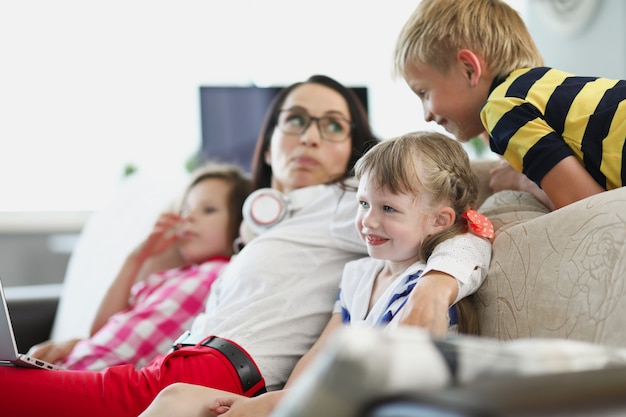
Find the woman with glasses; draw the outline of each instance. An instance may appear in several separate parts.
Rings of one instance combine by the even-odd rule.
[[[176,340],[170,354],[159,356],[145,368],[136,369],[131,365],[114,366],[100,372],[46,371],[0,367],[0,396],[3,400],[3,415],[35,416],[46,415],[82,416],[138,416],[162,389],[178,381],[249,396],[281,388],[298,360],[318,338],[332,311],[345,262],[367,256],[367,251],[354,226],[354,217],[357,209],[354,182],[350,177],[355,161],[377,142],[369,126],[366,113],[355,94],[331,78],[315,76],[281,91],[269,109],[256,146],[253,167],[254,191],[246,201],[241,231],[245,245],[214,283],[204,312],[196,318],[190,331]],[[436,330],[438,324],[447,327],[448,306],[455,299],[475,290],[482,277],[480,272],[476,282],[460,284],[443,280],[413,291],[415,300],[429,299],[429,303],[418,303],[421,309],[406,305],[415,312],[411,322]]]
[[[311,153],[320,152],[320,170],[310,169],[306,171],[317,172],[317,180],[306,185],[341,181],[349,176],[356,161],[366,150],[377,142],[371,130],[364,107],[354,93],[331,78],[317,74],[304,82],[297,83],[285,88],[278,93],[271,106],[264,121],[254,154],[253,173],[254,188],[273,187],[284,192],[299,186],[281,175],[284,167],[281,161],[270,161],[272,153],[277,157],[281,156],[279,146],[308,148]],[[332,107],[320,99],[328,95],[332,89],[336,102]],[[340,152],[342,156],[332,157],[335,152]]]

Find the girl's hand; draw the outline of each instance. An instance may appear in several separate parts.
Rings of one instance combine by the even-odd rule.
[[[31,347],[28,353],[31,356],[45,361],[51,363],[55,363],[64,359],[69,355],[74,347],[81,339],[72,339],[62,342],[46,341]]]
[[[141,262],[152,257],[162,253],[178,241],[177,228],[182,218],[177,213],[165,213],[160,216],[151,232],[146,239],[135,251],[136,255]]]

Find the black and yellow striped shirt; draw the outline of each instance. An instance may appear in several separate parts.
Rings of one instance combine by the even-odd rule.
[[[503,80],[495,81],[490,95],[481,112],[481,119],[490,136],[490,145],[493,151],[503,156],[515,168],[539,184],[547,172],[564,158],[571,155],[575,156],[598,183],[607,190],[617,188],[626,184],[626,150],[625,146],[626,130],[626,81],[592,77],[575,76],[562,71],[545,67],[518,69]]]

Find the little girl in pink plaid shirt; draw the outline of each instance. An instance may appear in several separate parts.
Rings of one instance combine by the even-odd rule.
[[[190,327],[192,319],[203,311],[206,298],[213,283],[233,253],[233,242],[238,235],[243,203],[250,190],[250,181],[239,168],[228,164],[208,163],[196,171],[184,195],[180,213],[163,213],[147,239],[128,256],[118,275],[109,288],[94,319],[89,338],[60,342],[48,341],[31,348],[30,355],[76,370],[99,370],[114,365],[132,363],[138,368],[148,364],[155,356],[168,352],[173,340]],[[184,260],[184,265],[152,273],[145,272],[154,268],[154,262],[162,260],[167,251],[176,251],[175,258]]]

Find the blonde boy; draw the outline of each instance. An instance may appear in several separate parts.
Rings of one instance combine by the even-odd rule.
[[[551,68],[543,67],[543,60],[519,14],[502,0],[423,0],[405,24],[398,38],[394,58],[396,71],[422,101],[426,120],[436,122],[462,142],[477,136],[488,137],[491,149],[504,157],[515,170],[526,175],[509,176],[507,188],[530,191],[553,210],[599,192],[623,186],[626,181],[625,159],[626,111],[621,104],[626,98],[626,82],[595,77],[579,77]]]

